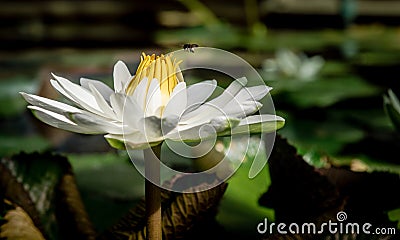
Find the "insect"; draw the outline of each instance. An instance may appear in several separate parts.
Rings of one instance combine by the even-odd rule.
[[[183,49],[190,52],[194,53],[194,48],[199,47],[199,46],[200,45],[196,44],[187,43],[183,45]]]

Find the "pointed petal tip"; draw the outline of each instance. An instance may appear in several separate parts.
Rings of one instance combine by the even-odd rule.
[[[59,77],[59,75],[58,77],[55,73],[51,72],[50,75],[51,73],[52,77],[56,79],[57,81]]]
[[[127,70],[127,66],[124,61],[120,60],[118,60],[114,65],[114,70],[120,69],[124,69],[126,68]]]
[[[243,86],[246,86],[248,82],[247,78],[246,77],[243,77],[236,79],[237,82]]]

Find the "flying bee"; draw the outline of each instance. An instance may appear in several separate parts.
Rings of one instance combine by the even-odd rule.
[[[187,43],[183,45],[183,49],[190,52],[194,53],[194,48],[199,47],[199,46],[200,45],[196,44]]]

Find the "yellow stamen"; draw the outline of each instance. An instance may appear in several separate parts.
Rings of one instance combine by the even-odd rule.
[[[162,106],[166,105],[174,88],[179,82],[184,81],[179,69],[179,65],[182,61],[176,62],[175,58],[172,60],[170,55],[165,55],[155,56],[155,54],[147,55],[142,52],[141,61],[136,71],[135,75],[129,83],[126,89],[126,95],[132,95],[135,90],[140,82],[145,78],[149,79],[148,80],[146,88],[146,96],[147,96],[151,80],[155,78],[159,81],[159,86],[161,91],[162,101]]]

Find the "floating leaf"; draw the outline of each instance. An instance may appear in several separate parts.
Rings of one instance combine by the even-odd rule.
[[[46,239],[60,239],[60,237],[68,239],[94,239],[95,233],[80,198],[70,166],[66,158],[48,153],[44,154],[35,153],[29,154],[23,153],[9,158],[3,158],[0,163],[0,195],[4,198],[9,199],[12,203],[21,207],[31,218],[33,223]],[[8,229],[12,228],[11,224]]]
[[[46,139],[42,137],[38,136],[31,136],[5,135],[1,134],[0,137],[0,156],[10,156],[14,154],[16,154],[21,151],[30,152],[44,150],[50,147],[50,142]]]
[[[347,75],[349,76],[344,76],[332,78],[317,79],[311,82],[297,81],[294,79],[282,79],[275,81],[268,81],[267,84],[275,89],[271,93],[276,95],[275,100],[278,99],[289,103],[301,108],[316,107],[326,107],[343,100],[351,98],[362,97],[367,97],[375,95],[378,93],[379,89],[360,78],[355,76]]]
[[[126,152],[120,152],[119,154],[113,153],[69,154],[68,158],[74,170],[78,187],[81,192],[81,196],[90,217],[98,232],[102,232],[114,224],[141,200],[144,194],[144,177],[138,172],[130,161]]]
[[[243,138],[243,142],[239,141],[231,142],[225,139],[225,151],[231,161],[243,161],[241,165],[229,179],[228,182],[229,186],[220,205],[220,210],[217,216],[217,221],[231,234],[237,238],[246,239],[253,239],[258,237],[255,227],[259,221],[265,217],[272,220],[274,217],[274,210],[258,205],[258,199],[268,188],[270,184],[270,179],[269,172],[267,167],[263,167],[257,175],[253,178],[249,178],[249,173],[255,161],[267,161],[267,150],[264,146],[265,142],[255,135],[249,139]]]

